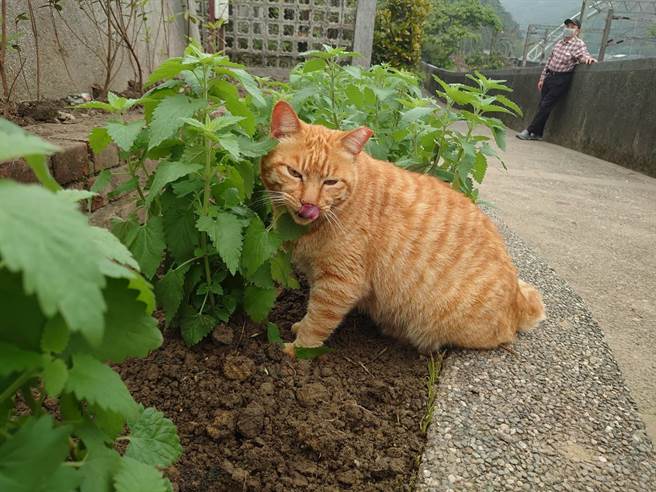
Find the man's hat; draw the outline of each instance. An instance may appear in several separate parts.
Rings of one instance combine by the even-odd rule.
[[[578,28],[581,28],[581,22],[577,19],[566,19],[564,22],[565,25],[571,24],[575,24]]]

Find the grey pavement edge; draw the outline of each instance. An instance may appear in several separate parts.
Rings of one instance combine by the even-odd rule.
[[[542,292],[549,318],[534,330],[521,336],[513,346],[516,355],[500,349],[492,351],[452,351],[447,358],[439,380],[435,411],[417,481],[418,491],[474,490],[653,491],[656,486],[656,456],[632,398],[600,328],[581,298],[541,259],[487,209],[496,221],[523,279],[536,285]]]

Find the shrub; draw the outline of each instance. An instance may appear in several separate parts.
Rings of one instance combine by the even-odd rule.
[[[373,47],[373,62],[377,64],[388,63],[393,66],[410,68],[417,67],[420,61],[422,43],[424,31],[424,26],[430,8],[428,0],[386,0],[377,10],[376,16]]]
[[[0,118],[0,162],[24,156],[46,188],[0,179],[0,374],[0,487],[4,492],[86,490],[102,490],[167,492],[172,486],[159,469],[171,465],[180,456],[181,448],[173,423],[153,408],[144,408],[136,403],[119,375],[103,362],[118,363],[130,357],[143,357],[162,344],[162,336],[152,315],[155,304],[152,288],[139,272],[139,267],[127,249],[109,231],[90,226],[75,201],[93,196],[88,191],[62,190],[48,174],[43,155],[52,153],[56,148]],[[119,440],[129,443],[121,455],[115,446]]]
[[[136,192],[136,211],[126,220],[115,220],[112,229],[133,254],[147,279],[154,279],[157,271],[163,274],[156,282],[157,297],[164,311],[166,324],[178,319],[184,340],[190,345],[200,342],[220,321],[225,322],[241,306],[254,321],[263,321],[274,304],[279,286],[294,287],[298,285],[292,271],[288,253],[283,248],[283,242],[295,238],[300,231],[288,216],[277,218],[277,230],[269,224],[270,206],[260,193],[258,160],[277,143],[268,137],[268,121],[272,104],[272,95],[265,96],[254,79],[242,67],[221,54],[207,54],[191,44],[182,57],[171,58],[154,71],[146,85],[154,87],[138,101],[111,96],[108,103],[92,102],[81,106],[104,109],[122,117],[130,107],[143,106],[145,119],[134,121],[118,118],[91,132],[90,143],[97,153],[111,142],[116,142],[131,178],[112,193],[116,195]],[[152,175],[145,164],[147,159],[159,161]]]
[[[442,90],[437,95],[445,101],[446,107],[440,107],[433,98],[422,97],[420,79],[412,73],[385,65],[375,66],[367,70],[351,66],[340,66],[339,60],[353,55],[340,49],[327,48],[323,51],[307,52],[309,60],[295,68],[291,75],[287,95],[303,119],[334,128],[349,129],[364,125],[373,129],[374,135],[367,144],[366,149],[373,157],[391,161],[402,167],[431,174],[450,183],[453,188],[476,200],[479,194],[475,183],[482,183],[488,164],[487,157],[499,157],[489,142],[493,137],[500,149],[505,147],[505,127],[501,121],[489,115],[500,112],[521,115],[521,109],[504,95],[491,95],[490,90],[511,92],[502,82],[489,79],[477,72],[469,77],[476,85],[447,84],[437,78]],[[494,137],[473,132],[477,126],[486,126]],[[459,121],[465,122],[467,129],[465,134],[452,126]]]

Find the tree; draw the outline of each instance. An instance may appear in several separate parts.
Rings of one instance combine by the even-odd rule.
[[[475,0],[431,0],[431,9],[426,26],[423,48],[423,58],[430,63],[447,69],[454,64],[452,58],[465,39],[478,39],[482,28],[488,27],[500,31],[503,25],[501,20],[492,7],[482,4]]]

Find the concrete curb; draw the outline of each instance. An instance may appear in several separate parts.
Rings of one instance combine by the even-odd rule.
[[[486,352],[454,351],[446,360],[440,379],[435,411],[419,473],[417,490],[579,490],[583,491],[614,490],[651,491],[656,483],[656,456],[619,369],[603,337],[601,330],[578,295],[497,218],[490,213],[498,224],[522,278],[539,287],[547,306],[548,319],[537,329],[520,337],[513,347],[517,355],[500,350]]]

